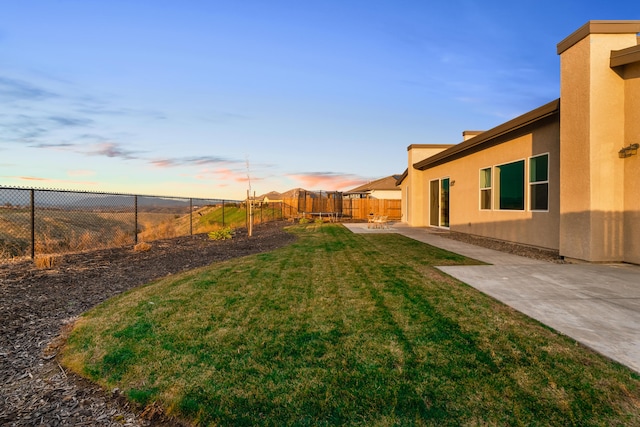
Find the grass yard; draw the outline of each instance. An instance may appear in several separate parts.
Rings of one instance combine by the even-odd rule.
[[[320,426],[343,425],[380,426],[415,425],[443,426],[520,425],[595,426],[640,425],[640,376],[631,371],[592,352],[435,269],[434,265],[469,264],[473,261],[395,234],[357,235],[336,224],[312,224],[290,228],[300,237],[296,243],[275,251],[221,263],[151,283],[106,302],[80,318],[70,337],[62,359],[65,365],[110,389],[117,386],[141,406],[157,402],[169,413],[202,425],[299,425]]]

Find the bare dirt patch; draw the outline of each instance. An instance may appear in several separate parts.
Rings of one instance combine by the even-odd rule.
[[[178,423],[165,418],[152,408],[145,413],[131,407],[121,396],[118,390],[107,392],[63,369],[56,360],[58,342],[55,338],[80,314],[112,296],[162,277],[229,259],[275,249],[293,241],[295,237],[283,230],[285,223],[278,222],[255,226],[253,237],[249,238],[244,230],[238,230],[233,239],[216,241],[209,239],[206,234],[154,241],[148,251],[135,251],[130,247],[63,255],[50,269],[37,268],[31,260],[0,265],[0,391],[0,425],[15,426],[37,425],[48,426],[92,425],[111,426],[174,425]]]

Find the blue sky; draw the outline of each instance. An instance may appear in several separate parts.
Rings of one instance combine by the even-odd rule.
[[[406,147],[411,144],[451,144],[460,142],[462,130],[486,130],[559,97],[559,62],[555,45],[590,19],[640,19],[637,1],[405,1],[401,0],[249,1],[0,0],[0,185],[236,199],[245,197],[250,176],[252,190],[258,194],[300,187],[312,190],[345,190],[374,179],[398,173],[406,168]]]

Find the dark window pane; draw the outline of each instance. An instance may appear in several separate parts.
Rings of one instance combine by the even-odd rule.
[[[541,184],[535,184],[531,185],[531,210],[548,210],[548,183]]]
[[[499,206],[501,210],[524,210],[524,160],[496,167],[499,169],[500,183]]]
[[[486,210],[490,210],[491,208],[491,192],[490,188],[485,190],[481,190],[481,209]]]
[[[530,182],[548,181],[548,155],[543,155],[536,157],[530,159]]]
[[[440,226],[449,227],[449,190],[450,184],[448,178],[441,180],[441,221]]]

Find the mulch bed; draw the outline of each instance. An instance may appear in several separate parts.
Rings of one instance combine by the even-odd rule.
[[[144,412],[130,406],[117,390],[107,392],[63,369],[56,360],[56,339],[66,325],[71,325],[77,316],[112,296],[162,277],[229,259],[270,250],[283,246],[296,238],[283,230],[285,223],[279,222],[256,226],[250,239],[245,230],[238,230],[232,240],[212,241],[205,234],[151,242],[151,250],[136,253],[130,248],[118,248],[64,255],[52,269],[38,269],[31,260],[0,265],[0,426],[66,426],[91,425],[112,426],[177,425],[177,421],[165,418],[160,411],[148,410]]]

